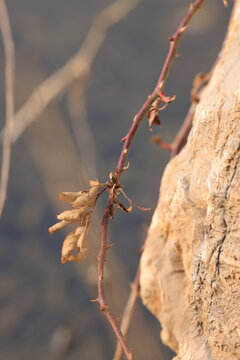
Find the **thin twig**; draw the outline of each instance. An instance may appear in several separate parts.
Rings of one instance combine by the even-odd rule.
[[[93,136],[91,128],[87,118],[86,97],[86,89],[82,81],[77,81],[69,88],[68,97],[68,110],[73,132],[74,141],[76,145],[82,166],[81,173],[84,179],[84,183],[87,184],[89,177],[89,173],[91,178],[96,178],[96,150]],[[82,153],[85,156],[81,156]]]
[[[168,151],[170,151],[170,158],[172,158],[178,154],[183,146],[185,142],[190,131],[192,125],[192,121],[194,116],[197,103],[192,103],[184,120],[179,130],[172,143],[169,143],[163,140],[157,135],[152,138],[153,143]]]
[[[0,218],[2,215],[3,211],[6,200],[10,167],[11,157],[11,142],[14,124],[14,87],[15,55],[14,44],[11,29],[10,23],[7,10],[6,5],[4,0],[0,0],[0,25],[4,48],[5,58],[5,99],[6,113],[5,128],[6,130],[4,134],[3,143],[2,163],[1,172],[0,199]]]
[[[107,205],[105,209],[104,214],[102,221],[101,227],[100,248],[98,259],[98,299],[101,311],[104,312],[118,339],[128,360],[133,360],[133,355],[127,344],[126,340],[122,333],[120,329],[117,321],[106,302],[104,286],[104,264],[108,247],[107,240],[107,233],[108,225],[110,214],[110,210],[112,203],[112,195],[110,195]]]
[[[155,88],[152,94],[148,98],[134,118],[132,125],[123,140],[124,142],[117,166],[113,176],[116,183],[118,185],[125,166],[130,147],[135,136],[138,128],[141,122],[155,101],[154,107],[158,108],[162,98],[161,94],[163,90],[170,68],[175,57],[179,41],[187,26],[193,16],[205,0],[196,0],[194,4],[191,4],[187,13],[177,30],[170,39],[170,47],[161,73]],[[113,194],[110,194],[108,200],[104,213],[101,226],[100,247],[98,258],[98,299],[101,311],[103,311],[112,327],[116,335],[119,342],[120,342],[126,357],[129,360],[133,360],[133,355],[127,344],[126,340],[118,325],[117,321],[108,306],[106,301],[104,287],[104,265],[108,246],[107,241],[107,231],[109,219],[112,212],[111,209],[113,205]]]
[[[191,91],[191,97],[193,101],[183,122],[179,130],[174,139],[171,143],[166,142],[158,136],[154,136],[152,140],[157,145],[158,145],[164,149],[170,151],[170,157],[171,159],[179,153],[183,146],[186,141],[188,135],[192,126],[192,123],[196,108],[201,96],[202,92],[209,81],[212,75],[214,69],[220,57],[221,52],[220,52],[212,68],[208,74],[200,73],[196,75],[193,83],[193,87]]]
[[[120,328],[122,332],[126,339],[128,332],[129,328],[135,311],[136,305],[140,295],[140,261],[138,267],[134,281],[131,285],[131,291],[128,298],[127,302],[125,306]],[[122,356],[123,352],[121,344],[118,341],[113,359],[114,360],[120,360]]]
[[[169,51],[162,69],[162,71],[159,78],[157,86],[159,92],[162,92],[164,88],[172,62],[177,55],[177,48],[181,37],[187,28],[188,25],[192,18],[199,9],[204,1],[205,0],[196,0],[194,4],[191,4],[188,11],[186,15],[180,24],[178,28],[171,38],[169,38],[170,44],[170,46]],[[151,105],[157,110],[151,112],[150,116],[153,119],[154,117],[158,117],[158,110],[160,106],[162,100],[161,97],[158,97],[155,102]],[[150,123],[154,121],[150,119]]]
[[[190,131],[192,125],[192,121],[195,113],[197,103],[192,103],[185,118],[183,123],[182,124],[180,129],[171,144],[171,148],[170,157],[172,158],[176,155],[178,154],[185,142]]]
[[[104,10],[97,15],[82,45],[76,54],[62,67],[36,87],[28,99],[15,115],[15,123],[12,141],[15,142],[32,122],[36,120],[41,113],[49,104],[52,101],[77,79],[80,79],[85,82],[91,71],[92,64],[102,45],[110,29],[124,18],[139,4],[145,0],[116,0]]]

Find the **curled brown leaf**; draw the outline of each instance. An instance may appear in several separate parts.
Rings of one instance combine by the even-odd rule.
[[[78,222],[78,220],[73,220],[71,221],[62,221],[57,223],[48,229],[48,230],[50,234],[51,235],[57,231],[61,229],[70,224],[73,224]]]
[[[64,264],[65,264],[76,248],[78,239],[74,231],[70,233],[69,233],[64,240],[63,243],[61,254],[61,263]]]
[[[151,108],[148,113],[148,116],[149,128],[151,132],[152,130],[153,125],[160,126],[161,126],[161,121],[158,113],[156,109],[155,108]]]
[[[105,183],[103,184],[99,183],[97,179],[93,180],[90,180],[90,189],[77,192],[61,192],[59,195],[59,199],[69,203],[73,206],[73,210],[67,210],[57,215],[57,219],[61,221],[49,228],[50,235],[57,231],[70,224],[78,224],[77,228],[73,231],[68,234],[64,240],[61,253],[61,261],[63,265],[68,261],[73,262],[82,261],[86,258],[88,250],[86,238],[90,224],[91,217],[94,207],[95,202],[98,196],[99,196],[98,192],[100,188],[106,185]]]
[[[80,221],[82,217],[88,214],[89,212],[89,210],[87,206],[85,206],[73,210],[69,210],[65,211],[58,215],[57,214],[57,218],[58,220],[67,221],[78,220]]]

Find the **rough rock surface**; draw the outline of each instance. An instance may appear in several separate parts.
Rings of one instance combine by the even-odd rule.
[[[240,1],[236,1],[234,13],[229,25],[228,34],[221,55],[210,82],[203,93],[195,114],[193,126],[186,145],[179,155],[168,164],[162,180],[159,202],[151,223],[141,264],[141,296],[145,305],[159,320],[162,326],[161,337],[164,343],[176,351],[178,360],[226,360],[240,360],[240,160]]]

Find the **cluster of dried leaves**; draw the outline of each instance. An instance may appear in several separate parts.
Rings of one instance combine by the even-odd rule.
[[[90,189],[77,192],[62,192],[58,195],[60,200],[70,203],[74,209],[65,211],[56,216],[60,221],[48,229],[51,235],[55,232],[71,224],[77,224],[76,229],[68,234],[64,240],[61,255],[61,263],[64,264],[68,261],[71,262],[80,262],[85,260],[88,250],[86,238],[91,221],[91,217],[99,189],[107,184],[98,183],[98,180],[90,180]]]
[[[77,192],[62,192],[58,195],[60,200],[70,203],[74,209],[65,211],[57,215],[57,220],[61,220],[47,230],[52,234],[68,225],[77,224],[76,229],[68,234],[64,240],[61,255],[61,263],[64,264],[68,261],[71,262],[79,262],[84,261],[87,255],[88,249],[86,238],[90,226],[91,218],[98,196],[107,190],[111,196],[112,201],[110,209],[110,215],[113,219],[115,212],[115,208],[119,208],[120,210],[128,213],[132,211],[132,205],[143,211],[148,211],[151,209],[146,209],[138,206],[126,195],[121,186],[116,180],[113,174],[110,172],[110,182],[101,183],[97,180],[90,180],[90,189]],[[130,205],[127,209],[119,200],[118,197],[120,193],[126,198]],[[105,186],[103,190],[99,191],[99,190]],[[128,169],[128,166],[123,169]]]

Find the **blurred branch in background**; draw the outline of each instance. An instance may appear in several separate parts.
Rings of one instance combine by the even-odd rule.
[[[130,293],[124,310],[120,328],[122,332],[126,339],[129,329],[130,325],[132,321],[135,310],[140,294],[140,262],[138,266],[138,267],[134,281],[131,285],[131,291]],[[113,360],[120,360],[123,354],[122,346],[121,346],[120,342],[117,342],[117,344]]]
[[[69,89],[68,98],[68,110],[72,126],[74,139],[77,146],[78,152],[82,163],[83,161],[82,167],[84,182],[84,186],[88,186],[88,178],[96,178],[96,154],[94,138],[91,131],[87,118],[86,104],[85,93],[85,84],[80,81],[76,81]]]
[[[7,195],[7,191],[9,174],[11,157],[11,150],[12,136],[14,125],[14,89],[15,67],[15,52],[14,45],[10,23],[7,10],[6,5],[4,0],[0,0],[0,25],[4,49],[5,57],[5,110],[6,116],[5,125],[5,129],[3,141],[2,162],[1,174],[0,197],[0,218],[1,218],[3,211]]]
[[[71,84],[78,79],[85,82],[91,70],[92,64],[108,33],[112,26],[113,26],[122,20],[138,5],[145,0],[116,0],[105,9],[97,15],[82,45],[77,53],[61,68],[41,83],[32,93],[23,106],[19,109],[15,115],[15,123],[12,140],[16,141],[33,121],[35,121],[40,114],[53,99],[65,90]]]

